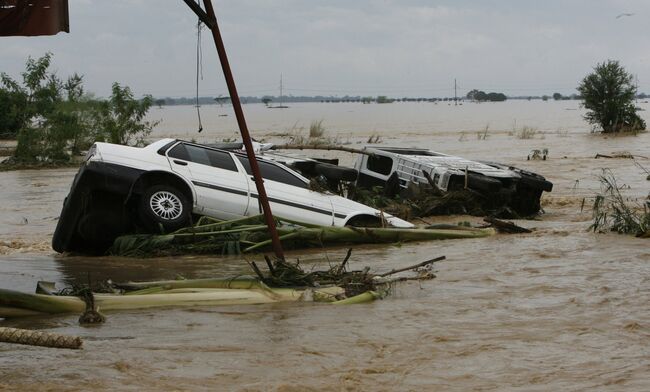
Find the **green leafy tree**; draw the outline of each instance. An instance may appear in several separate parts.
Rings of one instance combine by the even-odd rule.
[[[502,93],[491,92],[487,94],[486,99],[486,100],[494,102],[497,102],[506,101],[507,99],[506,95]]]
[[[157,121],[151,122],[144,119],[153,101],[151,97],[147,96],[140,100],[135,99],[131,90],[128,86],[123,87],[115,81],[112,86],[112,94],[108,101],[99,102],[95,115],[96,135],[96,140],[125,145],[134,144],[140,145],[144,143],[144,138],[150,134],[152,130],[159,122]]]
[[[620,65],[618,61],[610,60],[597,64],[593,72],[584,78],[577,89],[584,100],[584,107],[589,110],[583,118],[596,127],[600,127],[604,133],[613,133],[623,131],[633,131],[644,130],[646,126],[645,121],[639,117],[634,103],[634,99],[637,89],[633,81],[633,76]]]
[[[477,95],[480,91],[476,89],[473,89],[466,94],[466,98],[469,100],[477,100]]]
[[[12,93],[17,100],[20,111],[17,117],[18,126],[17,139],[18,143],[15,154],[15,159],[22,162],[45,161],[53,160],[45,150],[53,151],[61,146],[62,142],[57,134],[52,134],[48,128],[48,120],[62,99],[63,83],[57,76],[49,71],[52,57],[51,52],[38,59],[28,58],[25,71],[21,73],[22,84],[13,79],[5,73],[0,74],[0,79],[4,88]],[[57,151],[56,156],[62,155]]]
[[[562,94],[559,93],[557,92],[553,94],[553,99],[557,101],[558,100],[562,100],[563,98]]]
[[[4,73],[0,74],[0,110],[4,113],[0,117],[0,133],[3,127],[16,131],[17,145],[13,158],[14,162],[23,164],[68,162],[72,156],[79,154],[96,140],[122,144],[141,143],[143,139],[157,123],[143,120],[152,103],[152,97],[136,100],[128,87],[122,87],[116,82],[113,86],[111,98],[107,101],[99,101],[84,92],[82,75],[74,74],[64,81],[49,70],[52,56],[49,52],[39,59],[29,58],[26,63],[26,70],[21,74],[22,81],[18,82]]]
[[[389,98],[386,96],[377,96],[376,101],[376,103],[381,104],[391,103],[394,102],[394,99]]]
[[[493,92],[487,93],[480,90],[474,89],[467,93],[466,97],[470,100],[481,101],[504,101],[507,99],[506,94]]]
[[[22,114],[25,108],[25,99],[22,94],[0,87],[0,139],[12,139],[16,137],[22,125]]]
[[[98,107],[98,102],[91,96],[85,93],[83,87],[83,77],[75,73],[62,85],[62,94],[64,98],[58,102],[55,108],[47,117],[45,127],[48,134],[55,135],[54,142],[49,144],[48,155],[56,160],[66,160],[72,155],[79,155],[93,143],[93,129],[95,125],[95,113]]]

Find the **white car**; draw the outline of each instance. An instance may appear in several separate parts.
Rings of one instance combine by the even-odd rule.
[[[248,158],[243,154],[175,139],[163,139],[141,148],[104,143],[95,143],[88,153],[85,161],[76,176],[63,208],[52,242],[53,249],[59,252],[72,251],[100,253],[106,250],[118,235],[136,232],[169,232],[190,224],[194,215],[203,215],[225,220],[260,214],[260,209],[256,187],[251,174]],[[298,173],[280,164],[268,160],[258,159],[272,211],[275,216],[317,225],[332,226],[369,226],[381,224],[383,218],[394,227],[413,227],[412,224],[367,206],[333,194],[315,192],[309,189],[309,181]]]

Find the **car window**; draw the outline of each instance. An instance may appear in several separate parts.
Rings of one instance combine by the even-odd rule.
[[[308,188],[308,185],[302,180],[278,165],[258,160],[258,164],[263,178],[266,179],[286,184],[303,188]],[[248,158],[244,156],[237,156],[237,157],[243,165],[246,171],[250,175],[252,175],[250,164]]]
[[[369,156],[367,162],[367,166],[368,170],[381,174],[386,175],[390,174],[392,169],[393,163],[392,158],[378,155]]]
[[[180,159],[188,161],[190,161],[190,159],[186,148],[184,144],[180,143],[174,147],[169,151],[168,156],[172,158]]]
[[[169,151],[169,157],[180,159],[227,170],[238,171],[236,166],[232,158],[229,153],[221,151],[217,151],[197,146],[180,143]]]

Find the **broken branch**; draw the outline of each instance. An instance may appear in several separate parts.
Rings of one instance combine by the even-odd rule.
[[[439,261],[445,260],[447,256],[441,256],[417,264],[412,266],[396,269],[394,269],[388,272],[378,275],[380,277],[384,277],[392,275],[397,273],[416,269],[433,263]]]

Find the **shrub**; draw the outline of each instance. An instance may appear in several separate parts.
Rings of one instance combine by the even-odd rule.
[[[596,196],[592,210],[593,222],[589,229],[595,232],[615,231],[619,233],[630,234],[634,234],[640,237],[650,237],[650,213],[647,202],[641,205],[630,203],[621,193],[622,186],[619,186],[613,173],[608,169],[604,169],[599,178],[601,185],[601,192]]]
[[[613,133],[623,131],[634,131],[645,130],[646,126],[644,120],[639,117],[633,101],[638,88],[633,84],[633,76],[620,65],[618,61],[609,60],[596,65],[593,72],[584,78],[577,89],[583,97],[585,107],[589,110],[585,116],[585,120],[597,127],[602,128],[603,133]]]
[[[18,142],[13,161],[20,164],[47,163],[58,163],[70,161],[71,156],[79,154],[96,140],[121,144],[140,143],[157,123],[144,121],[145,116],[152,103],[151,96],[137,101],[128,87],[122,87],[117,83],[113,84],[112,95],[108,101],[97,101],[83,91],[83,76],[75,74],[63,81],[55,74],[49,71],[52,55],[49,53],[38,59],[29,58],[26,63],[26,70],[22,74],[22,84],[3,73],[0,76],[3,88],[0,92],[0,111],[10,110],[10,115],[3,115],[0,120],[11,125],[4,125],[14,130]]]
[[[158,122],[143,121],[154,100],[149,96],[147,96],[141,100],[136,100],[133,95],[131,89],[127,86],[123,87],[115,81],[112,86],[112,94],[108,101],[103,101],[99,103],[95,113],[96,139],[102,141],[118,144],[143,144],[145,137],[149,135]]]
[[[518,139],[533,139],[537,133],[537,129],[528,126],[525,126],[515,134]]]
[[[322,119],[320,120],[311,122],[309,130],[309,137],[312,138],[319,138],[323,136],[325,132],[325,129],[323,125],[323,121]]]

